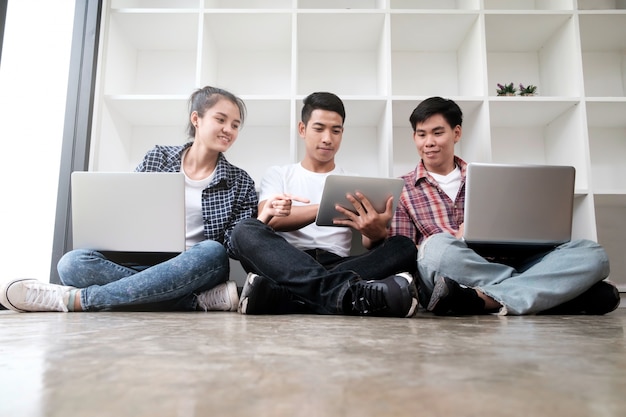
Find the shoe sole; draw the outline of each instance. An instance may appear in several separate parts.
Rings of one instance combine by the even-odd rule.
[[[613,287],[613,292],[616,298],[616,304],[606,313],[609,313],[617,309],[619,306],[621,302],[621,297],[620,292],[616,285],[611,281],[607,280],[605,280],[605,282]]]
[[[230,301],[231,299],[230,308],[226,311],[230,311],[232,312],[237,311],[239,303],[239,297],[237,289],[237,285],[236,282],[232,281],[227,281],[226,284],[227,289],[229,297]]]
[[[253,273],[249,273],[246,278],[242,291],[238,305],[237,311],[241,314],[247,314],[248,295],[251,291],[251,287],[254,280],[258,275]]]
[[[612,312],[618,308],[621,302],[621,298],[619,290],[615,285],[614,283],[608,280],[603,280],[605,281],[600,281],[607,284],[613,288],[611,288],[612,294],[615,298],[616,301],[614,305],[604,311],[592,313],[592,314],[603,315],[607,314],[611,312]]]
[[[426,310],[433,312],[436,308],[439,301],[449,295],[449,289],[443,277],[439,277],[433,289],[433,293],[432,294],[428,305]]]
[[[401,273],[395,275],[402,277],[407,280],[409,284],[413,289],[411,296],[412,302],[411,306],[408,312],[405,316],[405,318],[409,318],[414,316],[416,312],[419,305],[417,294],[417,289],[414,278],[409,273],[405,272]]]
[[[414,316],[417,310],[417,308],[419,304],[417,299],[416,298],[412,298],[412,304],[409,310],[409,311],[405,317],[405,318],[409,318]]]

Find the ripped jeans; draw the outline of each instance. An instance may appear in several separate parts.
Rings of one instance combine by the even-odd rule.
[[[417,260],[420,283],[420,302],[426,306],[433,290],[435,278],[439,276],[445,276],[461,284],[481,291],[501,304],[500,314],[520,315],[537,313],[559,305],[580,295],[596,283],[608,277],[610,269],[608,257],[605,251],[598,243],[588,240],[574,240],[563,244],[549,251],[518,260],[514,267],[502,263],[490,262],[468,247],[464,241],[446,233],[431,235],[420,246]]]

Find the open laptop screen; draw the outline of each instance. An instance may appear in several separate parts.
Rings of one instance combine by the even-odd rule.
[[[555,246],[571,240],[575,175],[575,169],[570,166],[469,163],[467,172],[464,229],[464,238],[468,245],[483,246]]]
[[[182,173],[96,172],[72,172],[71,180],[73,249],[83,248],[104,251],[131,252],[152,252],[179,253],[185,250],[185,220],[184,177]]]

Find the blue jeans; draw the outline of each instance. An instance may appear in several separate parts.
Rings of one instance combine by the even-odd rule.
[[[169,311],[180,310],[187,311],[196,309],[197,303],[196,295],[227,281],[229,274],[229,263],[225,248],[220,243],[210,240],[206,240],[193,246],[186,251],[170,259],[154,265],[144,265],[133,262],[114,262],[99,252],[90,250],[74,250],[67,253],[59,260],[57,267],[61,281],[65,285],[81,288],[80,300],[83,311],[120,310]]]
[[[247,272],[253,272],[271,280],[277,285],[284,287],[307,306],[307,312],[317,314],[343,314],[343,299],[352,284],[359,280],[378,280],[402,272],[416,273],[416,263],[417,249],[411,240],[402,236],[393,237],[366,253],[356,256],[344,257],[322,250],[303,251],[292,245],[270,227],[255,219],[246,219],[236,225],[230,238],[235,254]]]
[[[426,305],[434,287],[434,281],[437,276],[445,276],[463,285],[477,289],[502,304],[501,314],[521,315],[538,313],[573,299],[609,275],[609,261],[606,253],[600,245],[590,240],[574,240],[559,246],[552,250],[517,260],[514,267],[503,263],[490,262],[468,247],[464,241],[446,233],[431,235],[420,247],[418,255],[418,269],[420,277],[420,301]]]

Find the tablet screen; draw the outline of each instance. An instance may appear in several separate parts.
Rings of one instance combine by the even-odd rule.
[[[377,212],[384,212],[387,200],[390,196],[394,196],[393,203],[393,210],[395,210],[404,182],[401,178],[362,177],[358,176],[338,175],[329,175],[326,179],[315,223],[320,226],[341,226],[333,224],[333,219],[341,219],[346,218],[334,208],[337,204],[355,213],[354,207],[346,197],[346,194],[353,194],[358,191],[362,193],[371,203]]]

